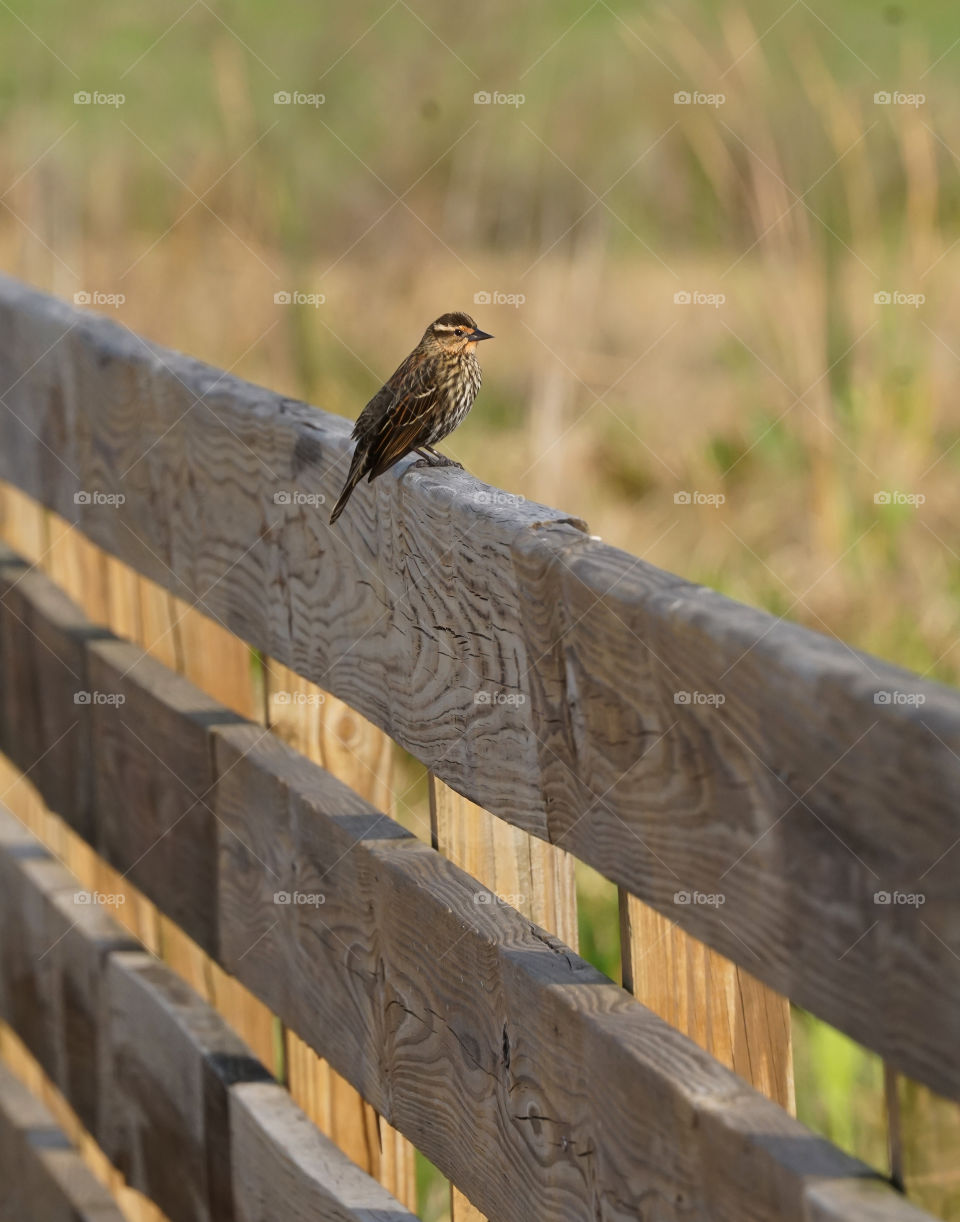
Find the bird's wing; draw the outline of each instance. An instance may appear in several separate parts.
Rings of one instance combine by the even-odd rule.
[[[383,389],[391,391],[392,399],[371,439],[368,458],[369,478],[374,479],[423,442],[430,432],[426,423],[437,407],[439,397],[432,363],[410,357],[397,371]]]

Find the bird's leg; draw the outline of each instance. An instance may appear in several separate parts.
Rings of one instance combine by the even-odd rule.
[[[463,465],[449,458],[438,451],[430,445],[426,444],[424,446],[417,449],[418,453],[428,456],[432,459],[433,465],[440,466],[453,466],[463,470]]]

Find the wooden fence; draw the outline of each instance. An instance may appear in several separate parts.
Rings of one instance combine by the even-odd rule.
[[[349,423],[166,350],[6,279],[0,286],[0,534],[0,738],[8,814],[0,818],[0,1052],[46,1103],[0,1075],[0,1168],[23,1169],[10,1217],[27,1217],[22,1200],[56,1200],[41,1216],[114,1217],[74,1147],[110,1182],[128,1216],[154,1217],[141,1192],[171,1219],[404,1218],[415,1204],[411,1142],[453,1182],[455,1217],[494,1219],[905,1219],[929,1217],[873,1172],[793,1119],[788,997],[884,1057],[894,1106],[898,1074],[960,1100],[960,904],[960,696],[818,635],[720,597],[594,540],[579,520],[493,492],[459,471],[399,468],[357,492],[335,531],[326,522],[349,452]],[[577,956],[574,857],[620,887],[625,991]],[[432,846],[399,824],[390,739],[431,769]],[[902,1175],[902,1119],[890,1108],[894,1179]]]

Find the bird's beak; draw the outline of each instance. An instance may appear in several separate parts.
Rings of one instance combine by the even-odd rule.
[[[470,339],[473,341],[480,341],[494,338],[494,336],[479,329],[475,328]]]

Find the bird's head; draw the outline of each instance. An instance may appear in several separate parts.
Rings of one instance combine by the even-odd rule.
[[[494,337],[479,329],[471,317],[463,312],[451,312],[441,316],[428,327],[422,341],[423,345],[432,348],[437,347],[443,351],[455,354],[475,352],[477,343]]]

